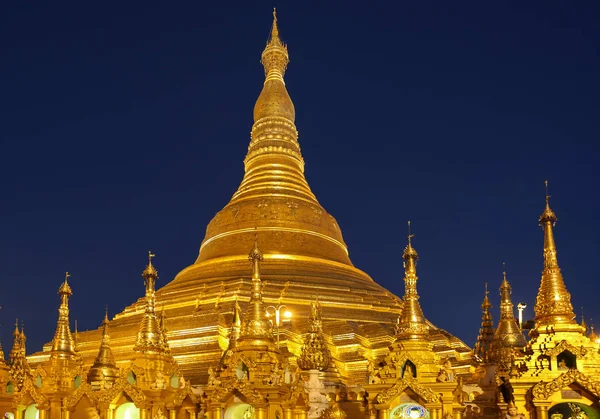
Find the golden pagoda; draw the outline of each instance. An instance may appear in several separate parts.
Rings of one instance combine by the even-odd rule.
[[[26,357],[25,332],[17,323],[8,365],[0,361],[0,405],[7,419],[317,419],[329,418],[374,419],[460,419],[468,416],[518,419],[523,412],[533,419],[598,418],[600,391],[600,344],[592,328],[588,337],[585,321],[578,325],[558,263],[553,229],[557,219],[546,196],[546,207],[539,221],[544,231],[544,268],[535,307],[535,324],[527,340],[514,317],[510,285],[505,271],[500,289],[500,318],[495,330],[486,285],[480,333],[474,352],[460,340],[428,321],[419,302],[417,267],[419,256],[413,245],[409,226],[408,242],[403,252],[405,292],[402,299],[390,293],[352,264],[338,223],[320,204],[306,181],[293,104],[283,79],[289,63],[288,47],[280,39],[276,13],[261,60],[266,76],[254,108],[254,119],[241,184],[225,207],[209,223],[196,260],[161,288],[151,252],[142,275],[145,295],[110,320],[107,311],[99,329],[71,334],[69,300],[73,294],[68,273],[60,286],[57,326],[52,340],[40,352]],[[293,322],[280,321],[283,308],[292,314]]]
[[[319,204],[304,176],[304,160],[301,153],[295,121],[294,105],[287,91],[284,77],[289,61],[288,48],[280,39],[277,19],[275,14],[270,35],[261,57],[265,78],[262,90],[256,102],[250,143],[244,163],[245,171],[243,179],[230,201],[209,223],[196,262],[184,269],[171,281],[155,292],[155,298],[165,312],[171,351],[183,375],[195,385],[205,385],[208,381],[208,368],[217,364],[228,345],[236,301],[243,309],[249,302],[253,285],[248,273],[247,254],[257,237],[264,259],[261,263],[261,274],[267,285],[262,292],[265,304],[285,304],[293,314],[295,321],[278,328],[278,342],[293,366],[302,349],[303,336],[307,331],[312,302],[318,296],[322,310],[323,332],[330,337],[328,341],[339,383],[351,386],[365,383],[369,360],[385,355],[395,339],[395,323],[402,310],[402,300],[380,286],[350,261],[340,228],[334,218]],[[118,366],[130,361],[136,341],[137,325],[143,320],[157,337],[157,323],[145,313],[146,299],[141,299],[120,313],[110,322],[113,352]],[[436,350],[455,360],[466,372],[473,356],[470,348],[457,338],[429,323],[427,333]],[[79,352],[86,363],[93,363],[102,338],[101,330],[79,332]],[[43,353],[34,355],[31,360],[41,360],[50,348],[46,346]]]

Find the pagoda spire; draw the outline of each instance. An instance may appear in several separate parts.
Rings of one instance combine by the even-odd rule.
[[[546,181],[546,206],[538,222],[544,231],[544,262],[541,281],[536,299],[536,303],[534,308],[536,327],[553,325],[558,324],[575,324],[576,322],[570,295],[566,288],[557,260],[557,251],[553,233],[553,228],[557,220],[557,217],[550,207],[549,203],[548,186],[548,181]]]
[[[229,363],[229,359],[237,345],[237,342],[239,338],[242,324],[241,315],[241,310],[237,298],[237,291],[235,296],[231,326],[229,334],[229,340],[227,349],[224,352],[222,356],[219,364],[221,368],[226,368]]]
[[[155,256],[150,250],[148,253],[148,264],[142,273],[145,283],[145,309],[138,333],[136,343],[134,347],[134,351],[144,353],[148,352],[153,353],[165,353],[166,349],[164,343],[163,335],[155,309],[155,287],[158,277],[158,273],[153,265],[152,260]]]
[[[265,195],[267,188],[275,188],[285,195],[303,199],[315,205],[319,205],[304,176],[304,162],[298,141],[298,134],[295,124],[295,108],[285,86],[284,76],[289,62],[288,47],[281,41],[276,12],[274,10],[271,32],[265,48],[261,56],[261,62],[264,68],[265,76],[263,88],[255,104],[254,111],[254,124],[252,128],[250,145],[245,160],[245,177],[232,199],[232,203],[242,198],[255,197]]]
[[[273,341],[273,332],[271,322],[267,319],[263,302],[262,291],[263,286],[260,274],[260,264],[263,259],[263,255],[258,246],[257,240],[254,246],[247,259],[252,263],[253,270],[252,279],[252,290],[250,300],[245,313],[244,319],[242,323],[239,341],[242,342],[265,340],[272,345]]]
[[[109,322],[108,313],[108,307],[106,307],[105,316],[102,323],[102,336],[99,350],[96,358],[88,373],[87,379],[89,384],[98,385],[102,388],[104,388],[106,382],[114,383],[118,376],[119,371],[116,364],[112,350],[110,346]]]
[[[322,313],[322,309],[317,297],[311,304],[310,327],[309,332],[305,337],[300,356],[297,360],[298,366],[304,370],[318,370],[322,371],[327,369],[330,365],[332,360],[331,355],[323,334],[321,317]]]
[[[25,333],[19,330],[18,319],[16,320],[13,336],[14,340],[12,349],[9,356],[10,374],[18,390],[22,388],[26,375],[28,375],[30,370],[26,357],[25,342]]]
[[[418,257],[416,250],[412,246],[412,237],[415,237],[410,232],[410,221],[408,221],[408,243],[403,254],[405,273],[404,281],[405,283],[405,293],[403,299],[403,308],[396,327],[396,336],[400,338],[417,338],[428,333],[429,327],[422,311],[419,301],[419,297],[416,286],[418,278],[416,274],[416,268]]]
[[[482,314],[481,326],[474,351],[475,355],[485,362],[489,361],[490,352],[494,335],[494,326],[491,311],[492,306],[489,299],[488,283],[485,283],[485,295],[481,306]]]
[[[54,337],[51,352],[56,356],[67,356],[76,355],[75,344],[70,328],[68,299],[72,295],[72,291],[68,281],[70,275],[67,271],[64,281],[60,287],[58,293],[60,296],[61,302],[58,310],[59,314],[56,331]],[[25,340],[23,337],[23,347]],[[24,333],[22,329],[22,334]]]
[[[503,280],[500,287],[500,319],[494,334],[493,343],[494,360],[501,363],[507,364],[510,360],[513,349],[522,348],[526,346],[526,340],[514,316],[514,307],[511,297],[512,289],[507,279],[506,269],[504,269],[503,276]]]

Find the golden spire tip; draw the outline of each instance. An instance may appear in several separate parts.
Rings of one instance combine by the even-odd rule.
[[[409,245],[411,244],[411,240],[413,236],[415,235],[411,234],[411,223],[409,219],[408,224],[408,241]]]
[[[149,265],[153,264],[152,263],[152,258],[156,256],[157,255],[153,254],[151,250],[148,251]]]

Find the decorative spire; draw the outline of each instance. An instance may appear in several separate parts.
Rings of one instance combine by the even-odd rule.
[[[330,365],[332,360],[331,355],[324,337],[321,317],[322,309],[317,297],[311,304],[310,327],[309,333],[304,338],[304,343],[301,350],[301,354],[297,361],[297,365],[304,370],[318,370],[322,371],[327,369]]]
[[[18,323],[18,319],[16,319],[15,325],[15,329],[13,333],[13,345],[9,355],[9,365],[13,365],[16,359],[19,355],[21,351],[21,333],[19,329]]]
[[[159,327],[161,331],[161,335],[162,343],[163,344],[166,351],[166,352],[170,353],[170,348],[168,344],[168,331],[166,325],[166,316],[164,306],[163,306],[160,313],[159,318]]]
[[[554,239],[553,228],[557,220],[556,215],[549,206],[548,181],[546,181],[546,206],[540,218],[539,223],[544,231],[544,264],[541,281],[534,309],[535,315],[536,328],[549,325],[558,324],[575,324],[575,315],[570,300],[570,295],[566,288],[557,260],[557,251]]]
[[[481,306],[482,314],[481,326],[474,351],[475,355],[485,362],[489,361],[490,352],[494,335],[494,327],[492,315],[490,310],[492,306],[489,300],[488,284],[485,282],[485,295]]]
[[[412,246],[411,238],[415,236],[410,233],[410,220],[408,223],[408,244],[405,249],[403,254],[405,273],[404,281],[405,283],[405,293],[403,299],[403,308],[396,327],[396,336],[400,338],[418,338],[428,333],[429,327],[423,314],[419,301],[419,297],[416,286],[418,278],[416,274],[416,266],[418,258],[418,254]]]
[[[263,255],[258,246],[257,240],[255,241],[253,250],[249,254],[248,258],[251,263],[253,268],[252,283],[252,291],[250,300],[241,326],[240,341],[260,339],[269,339],[271,344],[273,339],[273,334],[271,322],[266,318],[262,295],[262,283],[260,275],[260,264],[263,259]]]
[[[62,357],[65,356],[75,356],[76,354],[74,340],[70,330],[69,311],[68,301],[70,296],[72,295],[72,290],[68,283],[69,274],[67,271],[64,281],[60,287],[58,293],[60,296],[61,302],[58,310],[59,314],[56,331],[53,340],[52,351],[53,355]]]
[[[596,343],[597,338],[598,339],[596,334],[594,330],[594,325],[593,323],[590,327],[590,331],[589,338],[593,343]]]
[[[237,298],[237,292],[235,297],[232,320],[231,329],[230,328],[228,347],[224,352],[221,358],[220,363],[221,368],[226,368],[229,363],[229,358],[232,354],[237,345],[237,342],[239,338],[242,324],[241,317],[241,310]]]
[[[105,316],[102,323],[102,336],[99,350],[94,363],[88,373],[87,379],[90,384],[104,388],[106,382],[114,383],[119,375],[119,371],[116,365],[113,353],[110,346],[108,307],[106,307]]]
[[[581,309],[581,326],[585,335],[587,335],[588,329],[588,327],[585,321],[583,307]]]
[[[15,324],[15,330],[13,333],[14,341],[12,349],[9,356],[10,374],[18,390],[22,388],[25,378],[29,373],[30,369],[26,358],[25,339],[24,332],[19,331],[18,322],[18,318]]]
[[[494,335],[493,344],[494,360],[503,363],[507,363],[512,355],[512,349],[521,348],[526,347],[526,340],[522,333],[517,321],[514,316],[513,304],[511,297],[512,290],[507,278],[506,271],[504,268],[502,285],[500,287],[500,319]]]
[[[150,250],[148,253],[148,264],[142,273],[145,283],[145,311],[139,329],[136,343],[134,347],[134,351],[144,353],[148,352],[153,353],[165,353],[166,350],[159,321],[155,311],[155,287],[158,277],[158,273],[152,263],[152,259],[156,256]]]

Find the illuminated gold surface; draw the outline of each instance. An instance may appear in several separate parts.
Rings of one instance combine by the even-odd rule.
[[[52,352],[59,352],[70,356],[75,355],[75,344],[70,329],[68,298],[72,295],[72,291],[68,283],[69,273],[67,272],[65,276],[65,279],[58,292],[61,298],[61,303],[59,307],[59,315],[56,330],[53,341]]]
[[[489,299],[489,293],[487,283],[485,285],[485,295],[481,307],[482,313],[482,317],[480,329],[473,353],[483,362],[489,362],[490,358],[489,357],[494,335],[494,325],[491,310],[492,306]]]
[[[297,361],[298,366],[304,370],[318,370],[322,371],[327,369],[331,364],[331,354],[324,338],[322,326],[322,308],[317,298],[311,305],[310,326],[309,333],[304,336],[304,341],[300,355]]]
[[[344,383],[360,383],[365,380],[367,359],[384,355],[395,340],[395,325],[402,309],[402,301],[376,283],[365,273],[352,265],[338,223],[320,205],[307,183],[294,118],[294,107],[283,80],[289,58],[287,47],[281,41],[276,21],[262,57],[266,79],[255,107],[255,119],[244,167],[244,178],[231,200],[210,222],[196,262],[179,273],[175,279],[153,293],[147,288],[145,298],[128,307],[110,322],[112,352],[119,366],[127,365],[134,355],[131,348],[161,348],[160,321],[150,308],[157,303],[164,309],[170,349],[182,373],[195,384],[206,384],[208,367],[217,365],[228,345],[236,303],[246,310],[255,284],[249,275],[247,253],[258,239],[263,256],[260,269],[264,305],[284,304],[294,313],[295,321],[280,328],[281,346],[288,349],[287,356],[293,364],[300,354],[305,334],[310,327],[311,304],[318,295],[322,309],[323,330],[332,354],[334,365]],[[472,360],[471,350],[456,337],[428,323],[427,339],[436,352],[447,354],[466,372]],[[78,350],[88,365],[94,362],[102,337],[101,329],[79,333]],[[159,280],[154,272],[145,272],[153,281]],[[30,359],[43,360],[44,354],[35,354]]]
[[[558,219],[549,206],[549,197],[546,193],[546,205],[539,221],[540,225],[544,231],[544,263],[541,282],[534,309],[535,313],[535,321],[538,326],[542,326],[558,324],[575,324],[575,316],[570,299],[570,295],[567,290],[557,260],[557,251],[554,238],[553,227]]]
[[[107,310],[102,325],[103,331],[100,346],[97,357],[89,371],[87,378],[89,384],[97,383],[101,386],[106,386],[106,382],[114,383],[119,376],[119,372],[110,345],[109,325],[108,312]]]
[[[419,301],[419,297],[416,286],[418,278],[416,274],[416,267],[418,258],[418,254],[412,246],[411,238],[414,236],[410,234],[410,221],[408,221],[409,229],[408,243],[403,254],[405,273],[404,281],[405,283],[405,291],[403,301],[403,308],[396,327],[396,335],[399,337],[417,337],[428,333],[429,328],[422,311]]]

